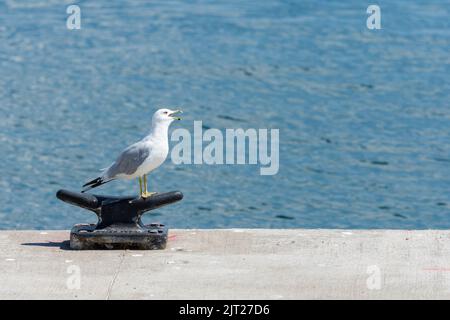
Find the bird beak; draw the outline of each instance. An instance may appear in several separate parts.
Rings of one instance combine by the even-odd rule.
[[[182,112],[182,110],[177,110],[173,111],[173,112],[169,114],[169,116],[176,120],[181,120],[181,118],[173,115],[181,114]]]

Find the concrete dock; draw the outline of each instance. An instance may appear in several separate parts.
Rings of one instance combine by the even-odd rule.
[[[224,230],[170,230],[168,248],[162,251],[117,250],[113,251],[73,251],[68,248],[69,231],[0,231],[0,299],[450,299],[450,232],[431,230],[418,231],[396,230],[315,230],[293,229],[284,230],[248,229],[228,229]]]

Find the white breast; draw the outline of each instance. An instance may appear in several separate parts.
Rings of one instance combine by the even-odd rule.
[[[164,162],[167,157],[169,149],[168,144],[168,140],[157,143],[151,143],[151,151],[148,157],[141,167],[137,171],[138,177],[148,173],[153,170],[157,168]]]

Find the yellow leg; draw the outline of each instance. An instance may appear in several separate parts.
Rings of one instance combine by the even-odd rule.
[[[144,190],[142,194],[142,197],[145,198],[149,197],[157,192],[148,192],[147,189],[147,176],[145,175],[143,175],[143,178]]]
[[[139,182],[140,194],[139,194],[142,198],[143,193],[142,184],[142,178],[141,177],[137,178],[139,179]]]
[[[144,192],[146,195],[147,191],[147,177],[144,173],[143,177],[144,185]]]

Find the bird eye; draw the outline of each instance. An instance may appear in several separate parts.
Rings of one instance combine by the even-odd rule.
[[[169,113],[166,111],[162,113],[167,114]]]

